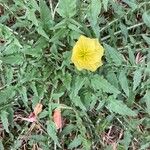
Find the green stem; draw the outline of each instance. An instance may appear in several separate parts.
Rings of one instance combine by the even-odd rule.
[[[144,24],[143,22],[136,24],[127,28],[127,30],[131,30],[132,29],[140,26]],[[102,42],[110,38],[112,36],[108,35],[102,38],[101,39]],[[121,33],[121,30],[114,32],[114,35],[117,35]]]

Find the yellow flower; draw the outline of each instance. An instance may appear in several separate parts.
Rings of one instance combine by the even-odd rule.
[[[81,35],[73,48],[73,50],[71,60],[77,68],[79,70],[85,69],[87,70],[94,71],[103,64],[101,59],[103,55],[104,51],[104,49],[99,42],[98,39],[94,39],[88,38],[82,35]]]

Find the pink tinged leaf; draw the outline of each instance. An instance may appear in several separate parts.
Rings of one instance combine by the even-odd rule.
[[[139,51],[136,56],[136,61],[135,59],[136,63],[137,64],[141,63],[144,59],[141,53]]]
[[[27,118],[23,118],[21,119],[29,122],[36,122],[37,118],[36,120],[36,116],[33,112],[31,113],[30,114]]]
[[[53,116],[53,120],[56,126],[56,128],[57,130],[62,128],[62,121],[61,110],[59,109],[55,109],[54,112]]]

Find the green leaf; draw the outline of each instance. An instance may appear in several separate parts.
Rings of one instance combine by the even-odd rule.
[[[122,23],[120,23],[120,28],[122,33],[125,37],[126,41],[128,37],[128,30],[126,26]]]
[[[72,89],[70,96],[72,98],[77,96],[79,91],[83,86],[86,80],[86,77],[78,76],[77,76],[74,81]]]
[[[63,92],[59,93],[53,93],[52,96],[54,100],[57,100],[65,93]]]
[[[69,18],[73,17],[76,13],[76,0],[71,1],[73,0],[59,0],[59,5],[57,11],[61,17],[62,16],[64,18]]]
[[[33,25],[38,26],[38,21],[35,14],[35,10],[33,9],[27,9],[26,14],[26,15],[29,21],[30,20],[31,21]]]
[[[123,69],[120,73],[119,78],[119,80],[121,87],[127,96],[129,97],[129,89],[128,82],[127,78],[125,74],[126,73]]]
[[[62,80],[64,85],[68,91],[70,91],[71,85],[70,86],[72,77],[71,75],[68,71],[63,78],[60,80]]]
[[[77,128],[76,126],[72,124],[68,124],[63,130],[61,133],[63,135],[68,135],[69,134]]]
[[[27,89],[24,85],[20,90],[20,94],[22,95],[22,100],[26,106],[28,106],[28,102],[27,93]]]
[[[9,98],[11,99],[15,94],[15,92],[14,87],[10,86],[6,88],[5,89],[0,91],[0,104],[5,103],[7,102]]]
[[[100,0],[92,0],[89,7],[89,19],[92,24],[96,25],[98,20],[98,17],[101,11],[101,4]]]
[[[81,145],[82,142],[80,137],[75,137],[73,141],[69,144],[68,149],[72,149],[78,147],[80,145]]]
[[[77,26],[73,24],[69,24],[68,27],[69,28],[74,31],[79,32],[77,33],[83,34],[83,33]]]
[[[100,36],[99,31],[99,26],[98,22],[99,24],[98,18],[101,11],[101,4],[100,0],[92,0],[89,6],[88,14],[88,18],[92,27],[93,30],[97,38],[99,38],[99,34]]]
[[[10,85],[13,79],[13,75],[14,71],[12,67],[8,67],[7,69],[6,67],[6,80],[8,85]]]
[[[138,2],[137,4],[136,0],[123,0],[123,2],[129,5],[130,8],[131,6],[132,10],[134,10],[138,8]]]
[[[109,60],[110,57],[114,63],[118,65],[121,65],[123,61],[123,57],[122,56],[117,50],[110,46],[106,44],[104,44],[104,45],[106,52],[106,58],[107,56]]]
[[[45,0],[41,0],[39,1],[40,11],[41,22],[42,24],[44,29],[47,30],[51,27],[53,23],[52,20],[52,16],[51,15],[52,13],[49,8],[46,4]]]
[[[93,78],[91,80],[91,84],[93,88],[99,90],[104,90],[102,91],[108,93],[112,93],[116,95],[117,95],[121,92],[112,85],[105,79],[102,77],[98,75],[97,75],[93,76]]]
[[[58,30],[50,40],[50,42],[55,42],[59,39],[64,36],[67,31],[65,31],[67,30],[63,28],[59,30]]]
[[[3,147],[2,139],[0,139],[0,150],[4,150],[4,145]]]
[[[2,53],[4,54],[2,55],[9,55],[15,53],[17,53],[21,50],[20,49],[17,45],[16,46],[12,40],[12,43],[8,45]]]
[[[107,13],[108,4],[109,0],[104,0],[102,1],[104,9]]]
[[[150,141],[149,143],[143,144],[141,146],[139,150],[148,150],[150,146]]]
[[[112,97],[109,97],[108,105],[106,106],[109,111],[120,114],[121,115],[127,116],[125,115],[130,116],[136,116],[136,113],[133,111],[128,107],[127,106],[127,105],[122,102],[123,101],[113,99]]]
[[[70,97],[70,98],[73,103],[84,111],[86,111],[86,108],[82,102],[79,96],[72,96],[74,97]]]
[[[142,16],[144,23],[148,26],[146,27],[150,27],[150,11],[148,11],[144,12],[144,14]]]
[[[147,90],[145,96],[144,94],[144,99],[146,103],[146,110],[150,116],[150,90]]]
[[[41,26],[40,25],[37,29],[37,32],[48,40],[49,40],[49,37],[48,36]]]
[[[128,47],[129,60],[132,65],[135,65],[135,61],[136,63],[135,58],[133,49],[130,48],[132,47]]]
[[[118,89],[119,88],[118,84],[118,80],[116,75],[113,71],[109,71],[107,74],[107,78],[108,82]]]
[[[9,133],[8,125],[9,126],[8,120],[7,116],[8,118],[8,113],[4,110],[2,110],[0,114],[1,114],[1,119],[3,126],[7,133]]]
[[[147,37],[147,36],[143,34],[142,36],[144,40],[145,40],[148,45],[150,45],[150,37]]]
[[[141,69],[139,69],[134,72],[133,81],[133,91],[135,91],[135,90],[139,85],[141,81],[142,77],[142,73]]]
[[[124,137],[122,141],[121,140],[121,144],[123,144],[125,148],[125,150],[128,150],[128,148],[132,139],[131,140],[132,136],[131,134],[128,130],[124,132]]]
[[[24,57],[20,54],[15,54],[13,55],[8,55],[1,58],[2,62],[6,64],[15,65],[21,65],[23,63],[24,59]]]
[[[47,132],[48,134],[56,144],[60,147],[61,147],[58,140],[56,133],[56,131],[55,124],[53,122],[49,121],[47,125]]]

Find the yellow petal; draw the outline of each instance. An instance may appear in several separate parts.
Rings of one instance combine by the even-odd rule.
[[[103,55],[104,51],[103,47],[100,44],[98,40],[99,39],[94,39],[88,38],[82,35],[81,35],[79,39],[76,43],[74,47],[73,46],[73,50],[71,60],[77,68],[79,70],[85,69],[88,70],[92,71],[96,71],[96,69],[102,65],[102,63],[101,59]]]

